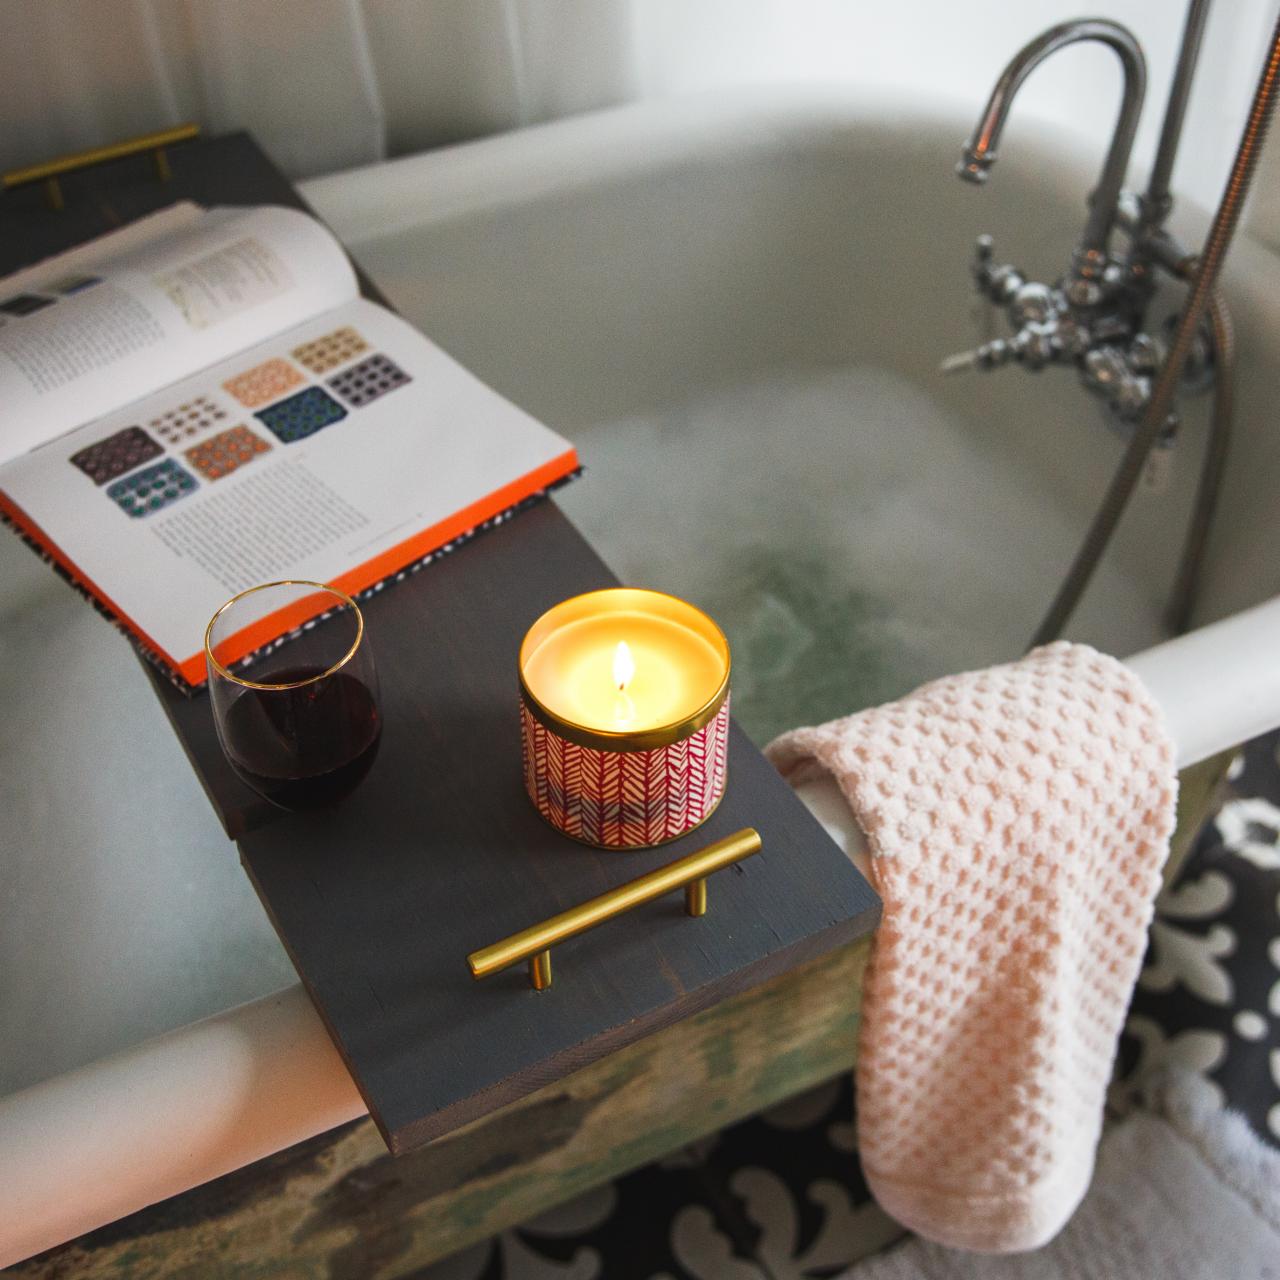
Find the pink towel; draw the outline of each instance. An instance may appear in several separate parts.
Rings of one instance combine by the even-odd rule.
[[[888,1213],[929,1240],[977,1251],[1008,1252],[1037,1248],[1064,1226],[1088,1187],[1117,1040],[1142,958],[1176,804],[1174,754],[1160,712],[1133,672],[1089,647],[1057,642],[1009,665],[935,680],[898,702],[779,737],[767,753],[793,783],[823,769],[835,776],[867,838],[884,910],[865,984],[857,1072],[858,1141],[867,1183]]]

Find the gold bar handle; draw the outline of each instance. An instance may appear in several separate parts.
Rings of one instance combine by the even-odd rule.
[[[473,978],[481,979],[527,959],[531,986],[542,991],[551,985],[550,947],[681,887],[685,889],[685,910],[691,917],[705,914],[707,907],[707,876],[761,850],[763,840],[754,828],[745,828],[704,848],[470,954],[467,960]]]
[[[145,152],[152,152],[157,174],[162,182],[171,176],[165,147],[195,138],[199,133],[199,125],[188,123],[104,146],[69,154],[34,165],[8,171],[0,175],[0,188],[9,189],[37,182],[44,182],[49,205],[56,210],[63,208],[63,199],[58,179],[62,175],[109,161]]]

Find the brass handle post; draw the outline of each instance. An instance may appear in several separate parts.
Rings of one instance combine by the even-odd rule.
[[[62,193],[58,180],[60,176],[109,161],[145,152],[152,152],[158,177],[163,181],[170,177],[171,172],[164,148],[197,137],[199,133],[199,125],[188,123],[104,146],[66,155],[47,161],[0,174],[0,188],[9,189],[36,182],[44,182],[49,205],[56,210],[63,207]]]
[[[470,954],[467,960],[473,978],[481,979],[527,959],[531,985],[539,991],[551,986],[551,947],[674,890],[684,887],[686,914],[701,917],[707,911],[707,876],[762,850],[761,836],[754,828],[745,828],[704,848]]]

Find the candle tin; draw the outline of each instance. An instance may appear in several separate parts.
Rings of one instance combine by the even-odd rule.
[[[547,611],[532,625],[521,646],[519,662],[523,775],[527,793],[542,818],[565,835],[597,847],[619,849],[649,847],[679,838],[711,817],[724,795],[727,771],[730,655],[727,640],[713,620],[690,604],[662,593],[632,588],[613,588],[574,597]],[[711,646],[717,656],[716,680],[706,679],[677,717],[658,725],[612,730],[578,723],[534,694],[526,677],[529,656],[557,629],[610,614],[655,617],[689,630]]]

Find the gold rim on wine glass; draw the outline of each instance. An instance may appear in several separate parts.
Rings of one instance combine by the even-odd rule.
[[[364,631],[363,615],[355,599],[338,588],[317,581],[291,579],[259,584],[236,594],[219,607],[207,625],[204,638],[204,648],[207,659],[219,675],[240,686],[263,691],[283,691],[302,687],[322,680],[340,670],[354,657],[360,645]],[[356,635],[349,649],[339,660],[322,672],[302,680],[276,683],[249,680],[233,673],[214,655],[211,640],[213,630],[219,618],[231,607],[246,597],[264,590],[289,586],[309,587],[329,594],[346,603],[353,610],[357,624]]]

